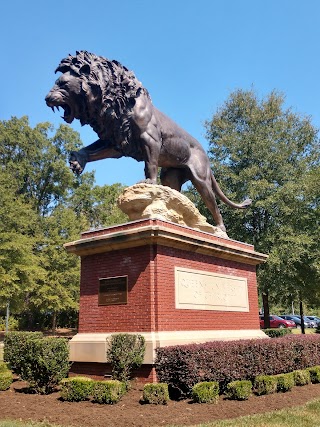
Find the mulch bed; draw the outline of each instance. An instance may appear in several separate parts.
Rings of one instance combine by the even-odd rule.
[[[192,425],[222,419],[232,418],[286,408],[300,405],[315,398],[320,398],[320,384],[314,384],[301,387],[296,387],[290,392],[258,397],[253,395],[248,401],[237,402],[220,397],[218,404],[193,404],[190,400],[176,401],[170,401],[166,406],[141,404],[140,400],[142,396],[143,385],[137,384],[115,405],[99,405],[90,401],[74,403],[64,402],[59,399],[59,391],[48,395],[27,394],[26,383],[16,380],[8,391],[0,392],[0,419],[15,419],[41,421],[45,420],[63,426],[102,427],[128,427],[132,426],[151,427],[173,425]]]

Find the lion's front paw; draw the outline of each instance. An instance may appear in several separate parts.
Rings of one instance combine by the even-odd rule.
[[[70,168],[74,174],[75,173],[76,175],[80,175],[82,173],[83,169],[80,164],[76,161],[69,161]]]
[[[86,160],[84,154],[83,156],[80,152],[76,152],[72,151],[70,155],[69,162],[70,168],[74,174],[79,175],[83,172],[86,164]]]
[[[157,181],[155,180],[153,180],[149,178],[142,180],[137,183],[140,184],[144,183],[148,184],[157,184]]]

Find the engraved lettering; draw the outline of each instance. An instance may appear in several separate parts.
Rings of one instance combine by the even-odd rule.
[[[176,295],[176,308],[188,309],[205,310],[232,311],[249,311],[248,292],[246,278],[199,271],[180,267],[176,267],[175,283]]]

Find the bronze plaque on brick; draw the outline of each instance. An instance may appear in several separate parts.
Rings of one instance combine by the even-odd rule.
[[[128,286],[127,287],[128,280],[128,276],[118,276],[120,277],[105,278],[99,279],[99,286],[98,305],[106,305],[127,304]]]

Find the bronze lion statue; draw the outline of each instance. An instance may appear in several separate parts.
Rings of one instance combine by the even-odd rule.
[[[75,119],[79,119],[82,125],[89,124],[100,138],[90,145],[72,153],[69,160],[72,171],[77,174],[81,174],[87,162],[108,158],[119,158],[126,156],[145,163],[145,182],[155,184],[157,181],[158,167],[162,167],[160,178],[162,184],[179,191],[184,183],[190,180],[197,189],[219,228],[225,232],[223,220],[215,199],[215,195],[232,208],[244,208],[251,203],[249,199],[240,204],[230,201],[221,190],[211,170],[209,158],[199,142],[164,114],[154,107],[148,92],[137,79],[133,73],[116,61],[107,59],[85,51],[80,51],[74,56],[70,55],[61,61],[56,70],[62,73],[44,100],[51,109],[62,107],[64,111],[63,119],[69,124]]]

